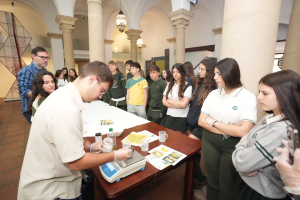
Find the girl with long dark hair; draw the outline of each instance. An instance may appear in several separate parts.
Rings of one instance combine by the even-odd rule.
[[[47,71],[39,71],[35,76],[33,81],[32,90],[32,96],[30,99],[28,106],[28,113],[32,115],[31,120],[32,122],[34,117],[35,113],[38,108],[42,103],[52,92],[58,88],[57,85],[57,81],[51,72]]]
[[[65,78],[63,77],[65,76],[63,70],[57,70],[55,74],[55,79],[56,77],[57,81],[58,88],[60,88],[67,85],[68,84],[68,80]]]
[[[63,78],[67,80],[68,80],[69,76],[68,74],[68,70],[65,66],[63,69],[62,67]]]
[[[170,82],[170,80],[172,76],[172,75],[169,69],[164,69],[161,74],[162,79],[166,82],[168,82],[166,83]]]
[[[233,199],[238,200],[244,200],[257,199],[261,200],[282,199],[290,199],[283,189],[284,185],[281,179],[273,158],[279,155],[276,149],[283,146],[281,140],[288,140],[288,135],[287,130],[290,125],[300,131],[300,76],[292,70],[284,70],[264,76],[259,82],[259,93],[257,97],[261,105],[262,109],[270,114],[265,116],[253,127],[249,133],[244,136],[236,146],[236,150],[233,153],[232,158],[234,166],[239,173],[238,179],[236,183],[233,195]]]
[[[214,68],[217,62],[213,59],[205,59],[200,63],[198,72],[199,76],[196,80],[196,85],[194,93],[192,95],[190,109],[187,118],[188,128],[191,133],[195,128],[199,128],[198,121],[201,111],[202,106],[205,100],[211,91],[217,89],[214,79]],[[201,138],[198,134],[195,138],[192,134],[190,137],[194,139],[200,140]],[[201,130],[203,131],[203,129],[201,126]],[[200,130],[201,134],[203,133]]]
[[[69,73],[70,71],[69,82],[73,82],[78,76],[76,71],[74,70],[76,69],[71,69],[70,68]]]
[[[166,116],[162,120],[161,125],[178,132],[182,134],[186,132],[187,125],[186,120],[189,109],[189,102],[191,98],[192,92],[192,87],[186,80],[186,74],[183,66],[180,62],[173,65],[172,70],[173,75],[163,94],[163,105],[168,107]]]
[[[232,195],[232,191],[238,175],[237,171],[233,165],[231,157],[236,145],[242,137],[248,133],[256,122],[257,115],[256,104],[256,99],[254,95],[243,87],[240,78],[240,72],[238,63],[233,58],[227,58],[218,62],[215,67],[214,72],[215,74],[214,79],[219,88],[209,93],[202,106],[200,117],[198,122],[200,126],[204,128],[202,135],[202,148],[207,178],[207,200],[230,199]],[[241,126],[234,125],[242,120],[243,122]]]
[[[185,62],[183,65],[186,72],[187,80],[192,86],[194,89],[196,85],[196,78],[194,72],[193,66],[191,62]]]
[[[214,79],[214,68],[217,62],[213,59],[205,59],[201,61],[199,66],[198,77],[196,80],[196,85],[190,103],[190,108],[187,117],[187,134],[191,138],[196,140],[201,141],[202,137],[203,128],[197,124],[198,122],[201,111],[202,106],[205,100],[211,91],[217,89]],[[196,166],[196,175],[197,181],[195,181],[194,188],[199,189],[203,187],[206,183],[206,177],[204,176],[200,167],[201,154],[198,155]]]

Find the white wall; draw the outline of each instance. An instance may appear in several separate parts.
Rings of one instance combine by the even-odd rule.
[[[126,53],[130,53],[130,42],[127,38],[127,34],[123,33],[119,33],[121,32],[116,28],[115,28],[113,33],[112,40],[114,40],[114,43],[112,45],[112,50],[114,51]],[[125,32],[127,30],[126,28]]]
[[[157,57],[164,56],[165,52],[165,49],[168,49],[170,45],[167,39],[173,37],[173,32],[171,24],[169,19],[163,11],[159,9],[154,8],[149,10],[143,15],[143,16],[140,23],[140,28],[143,32],[141,36],[145,45],[147,45],[144,51],[142,51],[146,54],[142,56],[148,60],[152,58],[153,57]]]
[[[203,46],[207,45],[211,45],[215,44],[215,35],[212,30],[213,28],[214,30],[214,21],[212,16],[210,12],[206,9],[202,7],[196,8],[197,9],[191,10],[195,15],[191,18],[190,24],[186,27],[185,40],[186,44],[186,48],[193,47]]]

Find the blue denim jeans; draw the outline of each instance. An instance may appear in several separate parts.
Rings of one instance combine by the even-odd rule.
[[[22,113],[30,124],[31,124],[31,114],[30,116],[27,112],[23,112],[25,113]]]

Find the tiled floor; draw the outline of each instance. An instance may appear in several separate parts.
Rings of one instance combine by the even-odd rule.
[[[17,199],[17,193],[18,185],[22,163],[30,129],[30,125],[29,124],[21,113],[21,105],[20,101],[9,102],[5,102],[0,98],[0,177],[0,199],[13,200]],[[151,185],[140,190],[140,192],[134,194],[129,200],[178,200],[182,199],[184,183],[183,178],[185,169],[185,165],[180,165],[171,172],[160,177]],[[206,186],[200,190],[194,190],[194,200],[205,200],[205,192]],[[99,183],[95,179],[94,189],[95,187],[95,199],[101,199],[102,194]]]

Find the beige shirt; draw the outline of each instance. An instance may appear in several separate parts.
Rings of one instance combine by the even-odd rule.
[[[81,175],[80,171],[71,171],[68,167],[66,163],[77,160],[84,156],[85,152],[84,150],[82,133],[83,123],[80,111],[83,107],[83,102],[79,92],[73,84],[69,83],[67,86],[53,92],[40,106],[34,117],[22,167],[19,185],[18,196],[18,200],[53,199],[57,198],[68,199],[75,198],[80,195],[81,181]]]

